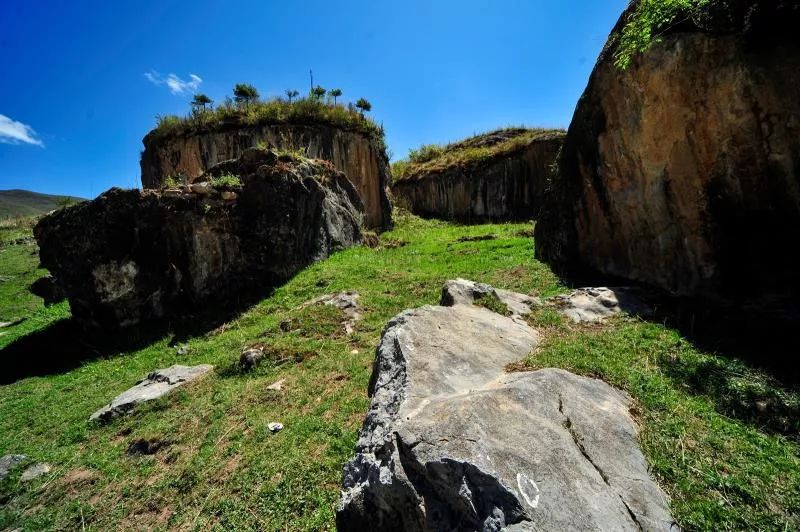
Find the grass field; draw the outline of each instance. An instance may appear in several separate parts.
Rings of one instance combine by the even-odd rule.
[[[21,527],[25,530],[204,529],[316,530],[333,528],[342,464],[350,458],[367,405],[366,389],[380,332],[388,319],[405,308],[437,303],[443,281],[458,276],[546,297],[566,290],[546,266],[534,260],[529,224],[459,226],[400,214],[395,230],[381,235],[382,248],[356,247],[309,267],[271,295],[229,322],[194,335],[165,334],[139,348],[87,357],[73,367],[0,385],[0,454],[19,453],[54,466],[51,474],[27,484],[19,483],[19,470],[0,485],[0,529]],[[544,333],[544,344],[509,370],[555,366],[602,378],[629,391],[637,401],[643,448],[655,477],[671,497],[674,515],[684,529],[797,530],[800,526],[800,452],[796,416],[800,395],[738,361],[701,351],[670,328],[632,318],[618,318],[601,326],[575,327],[549,311],[539,311],[529,319]],[[0,330],[0,359],[4,365],[15,347],[37,335],[44,338],[70,315],[65,302],[46,309],[24,290],[39,274],[34,244],[27,242],[0,246],[0,321],[28,317],[22,323]],[[129,416],[102,427],[87,423],[88,415],[154,369],[175,364],[214,363],[215,374]],[[313,297],[342,290],[357,290],[367,311],[350,336],[342,331],[338,310],[323,306],[299,307]],[[236,363],[243,346],[266,343],[272,358],[250,374],[241,373]],[[153,455],[128,455],[128,445],[140,438],[164,443]],[[266,427],[271,420],[285,424],[285,430],[272,435]],[[459,242],[460,237],[489,234],[496,239]],[[282,392],[266,389],[278,380],[285,380]],[[55,341],[50,347],[56,357],[66,346]],[[764,416],[753,406],[768,404]],[[181,355],[176,347],[186,344],[188,353]]]

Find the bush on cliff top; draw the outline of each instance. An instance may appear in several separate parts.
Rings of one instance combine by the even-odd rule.
[[[527,145],[535,140],[544,139],[554,135],[559,135],[564,132],[558,130],[520,128],[504,128],[477,135],[458,142],[445,145],[424,145],[419,148],[409,150],[409,155],[407,159],[397,161],[392,164],[392,175],[394,180],[398,181],[414,179],[430,173],[481,162],[500,156],[509,154]]]
[[[182,117],[171,115],[157,117],[157,127],[147,136],[153,139],[183,136],[216,129],[226,125],[251,126],[270,124],[293,123],[305,124],[324,123],[343,129],[363,133],[378,143],[380,148],[385,148],[383,127],[361,113],[342,104],[333,105],[311,97],[289,101],[282,98],[246,103],[238,103],[228,100],[213,109],[196,109],[189,115]]]

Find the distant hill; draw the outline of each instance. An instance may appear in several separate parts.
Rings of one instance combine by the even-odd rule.
[[[63,205],[66,200],[74,202],[84,201],[84,199],[76,197],[44,194],[30,191],[14,189],[15,190],[0,190],[0,219],[18,216],[25,216],[43,214],[59,207]]]

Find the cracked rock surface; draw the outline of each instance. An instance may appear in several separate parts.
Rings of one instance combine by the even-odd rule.
[[[116,417],[128,414],[140,403],[160,398],[168,394],[176,388],[198,379],[213,370],[213,365],[205,365],[192,366],[174,365],[168,368],[153,371],[144,379],[115,398],[108,404],[90,416],[90,421],[106,422]]]
[[[676,528],[664,496],[648,475],[646,462],[638,446],[636,427],[629,413],[630,397],[601,381],[577,376],[557,368],[521,373],[505,373],[504,365],[524,358],[539,341],[537,332],[514,317],[505,317],[484,308],[462,303],[451,306],[428,306],[404,312],[392,319],[385,329],[377,352],[370,390],[372,402],[360,434],[355,456],[344,468],[342,496],[336,519],[339,530],[668,530]]]

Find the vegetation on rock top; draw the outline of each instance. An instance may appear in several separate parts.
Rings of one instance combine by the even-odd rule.
[[[52,474],[21,484],[18,471],[0,484],[0,529],[219,529],[308,530],[333,529],[343,463],[350,458],[369,402],[366,391],[381,330],[389,319],[405,309],[438,302],[444,280],[461,277],[543,297],[566,291],[547,267],[534,259],[529,223],[463,226],[397,213],[395,229],[377,237],[383,245],[347,249],[309,267],[245,313],[207,328],[173,330],[148,338],[120,338],[118,347],[103,348],[96,337],[69,336],[69,307],[66,302],[47,307],[26,292],[27,285],[45,272],[38,270],[35,241],[4,245],[0,254],[0,321],[27,318],[21,323],[0,329],[0,354],[6,362],[0,393],[0,453],[22,453],[53,466]],[[544,336],[543,344],[516,368],[559,367],[603,379],[628,391],[637,400],[643,451],[653,474],[670,496],[674,516],[684,529],[797,530],[800,526],[800,394],[741,361],[700,349],[668,326],[632,318],[614,319],[600,325],[574,326],[549,308],[540,308],[529,320]],[[153,370],[176,364],[215,364],[215,374],[101,428],[87,423],[87,416]],[[349,290],[359,292],[365,315],[350,335],[342,329],[343,314],[331,305],[302,305],[317,296]],[[269,358],[251,373],[242,373],[237,363],[242,348],[259,343],[268,346]],[[128,454],[127,450],[139,440],[164,442],[152,455]],[[14,375],[15,368],[34,359],[33,373]],[[279,421],[286,427],[276,435],[269,432],[268,422]],[[15,236],[28,229],[22,225],[9,229]],[[282,379],[281,391],[266,388]]]
[[[336,101],[343,92],[337,88],[329,91],[317,86],[307,97],[297,99],[298,91],[286,91],[287,98],[278,97],[266,100],[261,100],[256,88],[248,84],[237,84],[233,91],[234,99],[226,98],[224,102],[215,107],[209,106],[214,103],[205,94],[197,94],[192,101],[192,110],[187,116],[167,115],[157,117],[157,126],[145,138],[145,143],[162,138],[175,138],[228,127],[255,126],[277,124],[327,124],[341,129],[365,134],[377,143],[381,149],[385,149],[384,128],[364,113],[371,110],[371,104],[362,97],[354,104],[344,104]]]
[[[477,135],[461,141],[444,145],[428,144],[416,149],[411,149],[407,159],[397,161],[392,164],[392,177],[395,182],[420,178],[431,173],[477,164],[502,156],[507,156],[525,147],[538,140],[548,139],[561,136],[565,133],[561,130],[515,127],[517,128],[504,128]]]

